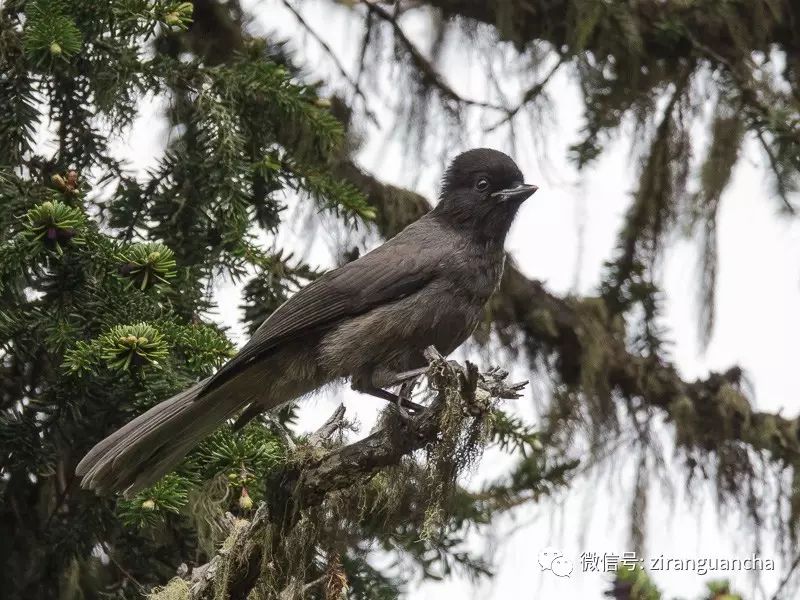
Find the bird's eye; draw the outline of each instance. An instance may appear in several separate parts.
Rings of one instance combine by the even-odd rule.
[[[482,177],[477,180],[475,186],[477,190],[482,192],[486,191],[489,187],[489,181],[486,177]]]

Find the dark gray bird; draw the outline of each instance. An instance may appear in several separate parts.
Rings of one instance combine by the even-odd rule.
[[[426,363],[422,351],[431,344],[447,356],[469,337],[480,320],[484,306],[499,283],[504,264],[504,240],[521,203],[536,191],[536,186],[524,184],[520,170],[508,155],[489,149],[473,149],[456,157],[445,173],[437,206],[384,244],[356,260],[321,276],[287,301],[268,318],[239,353],[211,377],[157,405],[97,444],[76,467],[84,487],[103,492],[122,489],[128,495],[148,486],[173,469],[197,442],[240,412],[238,426],[264,411],[309,393],[337,379],[350,378],[354,390],[396,402],[399,397],[386,390],[419,373]]]

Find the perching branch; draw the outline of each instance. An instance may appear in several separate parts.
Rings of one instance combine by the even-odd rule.
[[[198,600],[220,597],[244,600],[268,565],[263,565],[266,539],[271,539],[273,553],[289,535],[304,511],[320,505],[334,492],[352,487],[370,478],[382,469],[399,465],[402,459],[423,448],[430,449],[442,441],[443,416],[456,402],[468,420],[480,419],[487,415],[494,400],[519,398],[521,389],[528,383],[508,383],[506,371],[494,369],[482,374],[470,362],[464,367],[446,360],[431,346],[425,353],[430,365],[427,376],[434,394],[430,405],[422,412],[405,420],[394,414],[388,414],[379,428],[364,439],[348,445],[328,449],[331,439],[343,425],[344,408],[340,406],[319,430],[310,436],[309,442],[313,447],[298,464],[291,465],[268,482],[268,501],[259,507],[250,521],[230,519],[230,537],[211,561],[172,581],[166,588],[181,591],[183,597]],[[278,597],[291,597],[292,590],[301,589],[310,583],[291,579]]]

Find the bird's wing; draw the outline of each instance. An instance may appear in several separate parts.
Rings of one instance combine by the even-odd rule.
[[[282,305],[265,321],[239,353],[210,378],[200,396],[217,387],[280,344],[299,338],[312,331],[326,328],[345,318],[362,314],[378,306],[403,298],[423,288],[434,278],[444,252],[442,248],[432,251],[427,248],[423,259],[418,243],[412,244],[401,235],[352,262],[325,274],[301,290]]]

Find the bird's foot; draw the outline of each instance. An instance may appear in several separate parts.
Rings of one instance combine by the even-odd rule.
[[[393,399],[389,401],[396,405],[401,411],[408,413],[409,410],[414,416],[425,410],[424,406],[414,402],[410,398],[408,394],[404,394],[402,388],[400,394],[395,394],[388,392],[393,398]]]
[[[416,416],[422,413],[425,409],[425,407],[412,401],[410,398],[415,384],[415,379],[404,382],[397,395],[398,401],[398,408],[407,423],[411,416]],[[412,414],[410,415],[406,409],[407,408],[411,410]]]
[[[423,411],[425,407],[412,401],[408,397],[408,393],[404,394],[401,388],[401,394],[395,394],[384,389],[370,386],[371,387],[363,388],[357,390],[374,396],[382,399],[395,405],[398,409],[401,415],[406,420],[410,419],[412,415],[409,410],[415,415]]]

